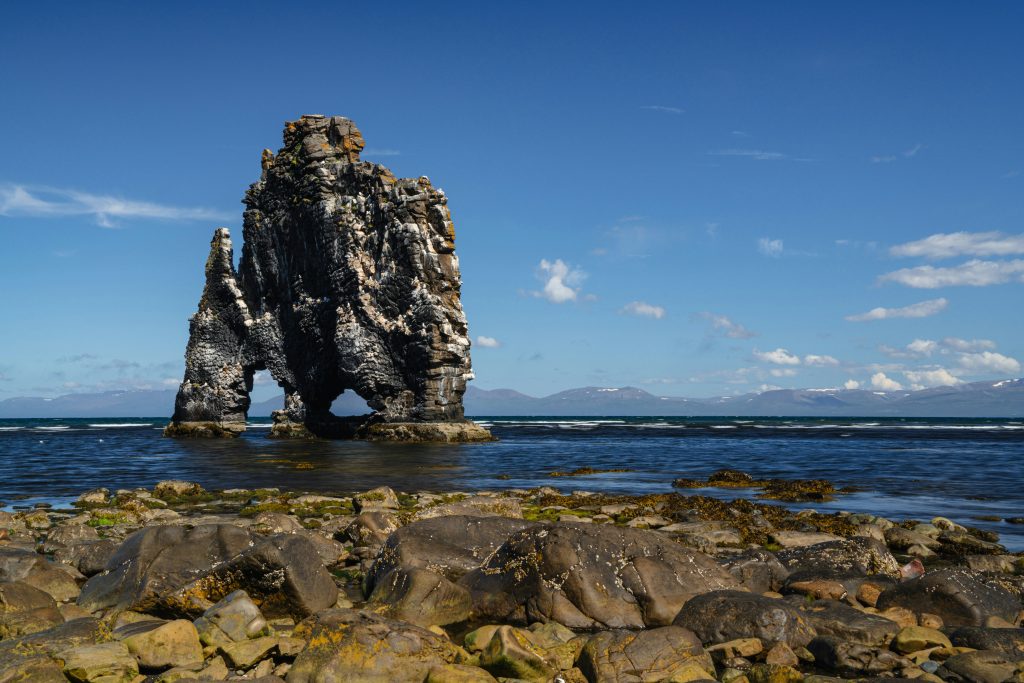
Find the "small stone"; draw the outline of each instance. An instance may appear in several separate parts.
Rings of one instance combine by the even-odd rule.
[[[178,480],[167,480],[156,483],[153,493],[156,497],[163,499],[198,495],[204,492],[203,488],[197,483]]]
[[[76,683],[131,683],[139,674],[138,665],[124,644],[119,642],[112,642],[99,644],[80,646],[62,654],[65,675]]]
[[[840,537],[831,534],[818,532],[785,531],[781,530],[770,533],[770,539],[776,544],[784,548],[792,548],[816,545],[822,543],[841,540]]]
[[[937,615],[929,613],[922,613],[918,616],[919,624],[920,626],[938,630],[943,628],[944,624],[942,618]]]
[[[904,628],[896,635],[895,644],[897,650],[906,654],[933,647],[952,647],[950,640],[942,633],[936,629],[923,626],[909,626]]]
[[[425,683],[496,683],[496,679],[484,669],[478,667],[458,664],[446,664],[432,667],[428,673]]]
[[[784,665],[755,664],[746,675],[750,683],[799,683],[804,680],[803,674],[793,667]]]
[[[45,530],[51,527],[52,523],[47,513],[43,510],[37,510],[25,515],[22,519],[23,523],[30,529],[35,530]]]
[[[918,625],[918,619],[916,614],[907,608],[899,607],[891,607],[879,612],[879,616],[892,620],[902,627],[910,627]]]
[[[109,501],[109,497],[110,491],[105,488],[96,488],[81,494],[77,499],[77,503],[82,504],[107,504]]]
[[[493,675],[517,678],[533,681],[548,681],[556,674],[555,669],[543,658],[543,652],[533,644],[524,632],[511,626],[499,626],[491,640],[480,655],[480,665]]]
[[[219,648],[220,653],[224,655],[226,661],[232,668],[247,669],[260,660],[271,654],[278,647],[278,638],[274,636],[265,636],[258,638],[224,645]]]
[[[799,659],[790,647],[784,643],[780,642],[770,649],[765,657],[765,663],[771,665],[783,665],[795,667],[799,664]]]
[[[245,591],[239,590],[231,593],[207,610],[194,622],[201,641],[204,645],[218,645],[241,641],[270,633],[268,625],[259,608],[250,598]]]
[[[397,495],[390,487],[382,486],[365,492],[357,494],[353,497],[353,505],[356,512],[361,512],[365,510],[384,509],[397,509],[400,507]]]

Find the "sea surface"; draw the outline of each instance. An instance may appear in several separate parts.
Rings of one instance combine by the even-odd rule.
[[[737,468],[759,478],[822,478],[859,489],[827,503],[799,504],[787,507],[872,512],[892,518],[928,520],[936,514],[999,533],[1009,549],[1024,550],[1024,525],[986,519],[1024,517],[1024,421],[992,419],[622,418],[491,418],[477,418],[501,440],[485,444],[421,445],[333,441],[284,441],[268,439],[269,421],[253,421],[244,436],[233,440],[176,440],[161,436],[165,418],[0,420],[0,509],[42,502],[65,506],[83,491],[100,486],[114,489],[144,487],[172,478],[195,481],[209,489],[271,487],[304,492],[349,493],[384,484],[406,491],[461,491],[549,486],[564,490],[631,493],[668,492],[675,477],[703,478],[719,468]],[[629,468],[629,472],[554,478],[549,473],[584,468]],[[757,491],[706,489],[681,491],[730,499],[753,496]]]

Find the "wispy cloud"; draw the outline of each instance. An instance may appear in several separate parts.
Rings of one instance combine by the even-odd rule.
[[[620,312],[626,314],[644,317],[650,317],[656,319],[660,319],[664,317],[666,312],[663,307],[654,305],[641,301],[632,301],[622,308]]]
[[[379,157],[384,156],[397,156],[401,155],[401,151],[393,149],[368,148],[362,151],[362,156],[375,156]]]
[[[1024,254],[1024,234],[1011,235],[996,231],[980,232],[970,232],[963,231],[951,233],[937,233],[923,239],[893,246],[889,251],[895,257],[919,257],[937,259],[965,256],[980,256],[985,257]]]
[[[533,292],[534,296],[546,299],[553,303],[559,304],[577,300],[580,290],[580,286],[586,275],[582,270],[572,267],[560,259],[552,261],[543,258],[538,265],[538,276],[544,283],[542,291]]]
[[[763,237],[758,240],[757,246],[760,253],[766,256],[773,257],[777,257],[781,256],[784,250],[783,240],[779,239],[772,239],[765,237]]]
[[[639,107],[643,110],[646,110],[674,114],[679,114],[686,113],[684,109],[676,107],[659,105],[647,105]]]
[[[924,145],[919,143],[910,148],[905,150],[899,154],[891,154],[870,156],[871,163],[891,163],[896,161],[901,158],[914,158],[924,147]]]
[[[75,190],[38,186],[3,184],[0,188],[0,216],[15,217],[38,217],[47,218],[69,216],[91,216],[101,227],[116,227],[115,219],[196,220],[227,220],[231,217],[222,212],[206,208],[177,207],[142,201],[131,200],[105,195],[97,195]]]
[[[498,348],[501,346],[501,342],[497,338],[481,335],[476,337],[476,344],[481,347],[486,348]]]
[[[858,322],[898,318],[920,318],[932,316],[948,308],[948,300],[944,298],[928,300],[902,307],[894,308],[877,307],[865,313],[845,316],[847,321]]]
[[[949,286],[972,286],[979,287],[1005,283],[1015,281],[1024,283],[1024,258],[1004,261],[989,261],[974,259],[957,266],[949,267],[936,267],[928,265],[902,269],[885,274],[878,278],[880,282],[893,282],[914,288],[931,289]]]
[[[740,324],[735,322],[725,315],[705,311],[697,314],[696,317],[706,320],[710,323],[712,332],[723,335],[726,337],[736,339],[746,339],[754,337],[757,333],[750,331]]]
[[[711,156],[720,156],[743,157],[758,160],[776,161],[789,159],[789,156],[780,152],[768,151],[753,149],[726,149],[707,152]]]

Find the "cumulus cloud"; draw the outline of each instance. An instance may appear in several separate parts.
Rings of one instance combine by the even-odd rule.
[[[998,231],[980,232],[937,233],[923,239],[890,247],[890,254],[899,257],[919,257],[937,259],[965,256],[980,256],[985,257],[1024,254],[1024,234],[1010,235]]]
[[[999,353],[988,351],[984,351],[977,353],[962,353],[957,357],[958,371],[965,374],[973,373],[982,374],[995,374],[1012,375],[1021,372],[1021,363],[1017,360]]]
[[[837,366],[841,363],[835,358],[828,355],[820,355],[811,354],[804,356],[803,360],[806,365],[814,367],[832,367]]]
[[[626,314],[659,319],[663,318],[666,313],[665,308],[640,301],[632,301],[622,308],[620,312]]]
[[[17,217],[38,217],[91,216],[101,227],[116,227],[115,220],[121,218],[169,220],[227,220],[231,217],[219,211],[206,208],[177,207],[141,201],[130,200],[104,195],[98,195],[72,190],[47,187],[6,184],[0,186],[0,216]]]
[[[935,354],[968,353],[995,349],[996,345],[993,341],[985,339],[973,339],[969,340],[953,337],[946,337],[939,341],[926,339],[915,339],[902,349],[881,345],[880,350],[887,355],[897,358],[916,358],[929,357]]]
[[[772,351],[763,352],[756,350],[753,353],[754,357],[760,361],[780,365],[799,365],[801,361],[799,357],[782,348],[778,348]]]
[[[924,388],[939,386],[952,386],[964,382],[945,368],[939,367],[934,368],[914,370],[906,370],[902,372],[906,379],[912,384],[912,388],[916,390]]]
[[[734,339],[747,339],[756,336],[756,333],[749,330],[740,324],[733,321],[727,316],[710,312],[701,312],[696,316],[710,322],[712,331]]]
[[[758,240],[758,251],[766,256],[773,257],[777,257],[781,256],[784,250],[784,245],[782,239],[772,239],[764,237]]]
[[[581,270],[572,267],[560,259],[552,261],[541,259],[539,266],[539,277],[545,283],[541,292],[533,292],[535,296],[544,298],[553,303],[564,303],[577,300],[580,290],[579,286],[587,275]]]
[[[855,380],[851,379],[845,382],[843,386],[846,390],[855,390],[860,388],[860,382]]]
[[[898,308],[891,308],[877,307],[865,313],[846,316],[847,321],[859,322],[897,318],[920,318],[932,316],[948,308],[948,300],[944,298],[937,298]]]
[[[902,385],[898,382],[886,376],[886,374],[882,372],[877,372],[871,376],[871,386],[875,389],[882,391],[898,391],[903,389]]]
[[[774,368],[769,371],[770,375],[774,377],[792,377],[797,375],[798,371],[793,368]]]
[[[486,348],[498,348],[502,345],[500,341],[493,337],[479,335],[476,339],[476,344],[481,347]]]
[[[1024,259],[1017,259],[1002,261],[990,261],[974,259],[956,266],[950,267],[936,267],[928,265],[900,269],[883,275],[879,278],[880,282],[893,282],[914,288],[931,289],[949,286],[972,286],[979,287],[1005,283],[1013,281],[1024,282]]]

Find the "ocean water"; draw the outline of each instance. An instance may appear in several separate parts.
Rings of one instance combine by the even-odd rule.
[[[233,440],[174,440],[160,434],[165,418],[0,420],[0,508],[39,502],[66,504],[84,490],[101,486],[112,489],[150,486],[169,477],[195,481],[210,489],[268,487],[322,493],[350,493],[383,484],[405,491],[459,491],[550,486],[564,490],[633,493],[668,492],[675,477],[702,478],[722,467],[738,468],[758,478],[822,478],[860,490],[825,503],[787,505],[793,508],[873,512],[897,519],[927,519],[940,514],[959,522],[998,532],[1009,549],[1024,550],[1024,525],[985,520],[978,517],[1024,517],[1024,420],[734,418],[492,418],[477,418],[501,440],[495,443],[446,445],[389,444],[348,441],[283,441],[268,439],[269,421],[255,421],[241,438]],[[583,468],[630,468],[631,472],[552,478],[548,473]],[[681,491],[730,499],[757,493],[709,488]]]

